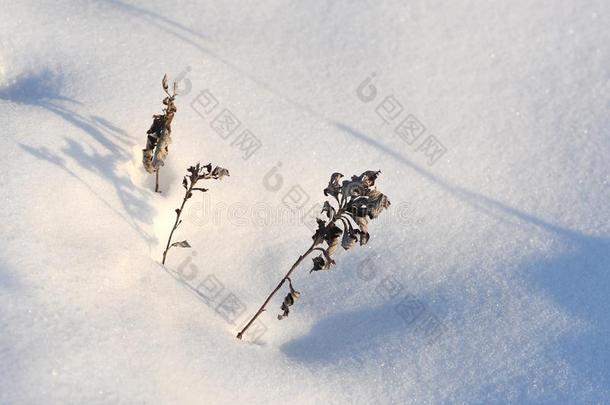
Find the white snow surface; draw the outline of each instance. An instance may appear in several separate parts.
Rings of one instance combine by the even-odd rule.
[[[609,178],[610,160],[610,2],[601,0],[517,1],[180,1],[87,0],[64,1],[3,0],[0,9],[1,244],[0,249],[0,403],[322,404],[493,403],[610,403],[610,204]],[[372,225],[369,245],[335,253],[337,264],[331,271],[309,274],[309,258],[292,279],[302,295],[286,320],[275,319],[287,288],[276,295],[261,319],[267,331],[237,340],[235,335],[310,242],[311,231],[283,206],[301,195],[305,211],[324,200],[323,192],[331,173],[358,174],[366,170],[382,170],[377,186],[393,203]],[[181,79],[168,162],[161,172],[161,195],[152,191],[154,180],[141,167],[141,153],[152,116],[162,109],[161,78],[166,71],[170,80]],[[187,166],[199,161],[229,168],[231,177],[205,184],[209,191],[190,200],[174,241],[187,239],[194,248],[170,250],[165,270],[159,260],[183,193],[180,183]],[[409,113],[427,128],[412,145],[393,131]],[[226,107],[241,123],[226,140],[213,129],[212,120]],[[247,160],[236,138],[246,128],[260,140],[261,147]],[[447,149],[432,166],[420,145],[431,134]],[[219,103],[209,115],[200,116],[191,105],[206,89]],[[395,121],[382,112],[393,99],[403,107]],[[223,311],[233,297],[236,311]],[[357,87],[374,73],[370,86]]]

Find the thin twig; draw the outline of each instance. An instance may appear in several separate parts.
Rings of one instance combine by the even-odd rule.
[[[314,251],[318,250],[325,254],[327,252],[322,248],[316,246],[322,241],[314,241],[308,250],[302,255],[299,258],[293,265],[288,272],[271,293],[267,298],[259,309],[256,313],[245,326],[237,335],[237,339],[242,339],[242,337],[245,332],[257,318],[264,311],[266,306],[270,300],[277,292],[289,278],[292,273],[302,261],[304,259],[310,254]],[[340,206],[339,210],[333,215],[333,217],[327,226],[330,226],[340,219],[342,214],[344,211],[344,207]]]
[[[292,273],[298,266],[309,254],[313,252],[316,244],[315,241],[306,252],[302,255],[297,260],[276,287],[267,298],[259,309],[256,313],[245,326],[237,335],[237,339],[242,339],[242,336],[251,325],[265,309],[266,306],[271,299],[289,278]]]
[[[171,242],[174,232],[181,223],[180,218],[187,200],[193,196],[193,192],[206,192],[207,189],[200,187],[195,187],[198,181],[211,179],[220,180],[225,176],[229,176],[229,171],[217,165],[213,170],[211,164],[203,166],[199,163],[195,164],[197,165],[191,166],[186,170],[189,174],[183,177],[182,185],[186,191],[180,208],[176,209],[176,217],[174,225],[169,235],[165,250],[163,253],[162,264],[165,264],[167,253],[173,247],[189,248],[191,247],[186,240],[172,244]]]
[[[181,215],[186,202],[190,193],[192,192],[193,184],[191,184],[185,193],[185,196],[181,205],[177,212],[176,219],[173,227],[170,233],[165,250],[163,254],[162,264],[165,264],[167,252],[169,251],[171,244],[172,237],[174,232],[177,228],[179,224],[180,219],[180,215]]]

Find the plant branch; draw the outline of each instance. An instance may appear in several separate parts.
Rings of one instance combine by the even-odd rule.
[[[243,335],[259,316],[265,311],[266,307],[272,298],[288,280],[290,291],[286,296],[281,307],[283,313],[277,316],[279,320],[289,315],[290,308],[300,296],[300,293],[293,288],[290,276],[307,256],[315,251],[319,251],[323,254],[313,259],[313,267],[310,272],[329,269],[336,263],[332,256],[340,245],[347,251],[359,240],[361,247],[369,241],[368,220],[376,218],[380,212],[390,206],[390,202],[386,196],[375,189],[375,181],[381,171],[369,171],[368,170],[358,176],[354,176],[340,184],[343,174],[336,172],[332,174],[328,186],[324,191],[324,196],[332,196],[338,204],[336,211],[328,200],[324,202],[321,213],[325,213],[328,220],[317,218],[317,229],[312,236],[313,242],[307,251],[301,255],[265,300],[258,310],[237,335],[237,339],[242,339]],[[336,224],[339,220],[343,224],[343,229]],[[318,245],[326,243],[324,247]]]
[[[155,183],[155,192],[159,193],[159,173],[160,167],[159,167],[154,171],[156,172]]]
[[[265,310],[266,305],[268,304],[271,299],[283,285],[289,278],[292,273],[307,256],[315,250],[316,241],[314,241],[307,251],[298,258],[298,259],[292,266],[276,287],[267,298],[255,314],[244,327],[236,336],[238,339],[242,339],[243,335],[252,324]]]
[[[290,283],[290,276],[292,273],[305,258],[314,251],[319,250],[326,256],[328,256],[326,250],[320,247],[316,247],[322,240],[314,240],[314,241],[307,251],[302,255],[297,260],[276,287],[267,298],[255,314],[245,326],[237,335],[237,339],[242,339],[243,335],[251,325],[265,310],[265,308],[271,299],[283,285],[288,280]],[[342,217],[344,210],[341,206],[339,209],[325,226],[329,227]]]
[[[191,183],[189,187],[186,191],[183,201],[180,207],[177,211],[176,219],[173,227],[170,233],[165,250],[163,253],[162,264],[165,264],[167,252],[168,252],[171,246],[171,242],[174,231],[176,230],[179,224],[180,217],[182,213],[184,207],[187,201],[192,190],[194,184]]]

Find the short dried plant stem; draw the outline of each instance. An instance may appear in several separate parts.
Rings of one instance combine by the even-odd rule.
[[[172,247],[191,248],[190,244],[185,240],[178,242],[172,244],[172,238],[175,231],[183,221],[180,218],[186,203],[193,195],[194,191],[204,192],[208,191],[207,189],[194,186],[201,180],[206,180],[213,179],[220,180],[225,176],[229,176],[229,171],[217,165],[213,170],[211,164],[203,166],[199,163],[188,168],[187,171],[189,174],[183,177],[182,185],[185,190],[184,197],[180,207],[175,210],[176,218],[172,229],[169,235],[165,250],[163,251],[162,264],[165,264],[168,252]]]

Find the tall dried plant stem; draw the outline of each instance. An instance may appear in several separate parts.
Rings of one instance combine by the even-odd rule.
[[[322,207],[321,213],[324,213],[329,220],[328,222],[320,218],[316,218],[317,228],[312,237],[313,242],[306,252],[299,257],[254,315],[237,335],[237,339],[242,339],[243,335],[254,322],[264,311],[271,299],[288,280],[290,291],[286,296],[281,307],[283,314],[278,315],[279,320],[289,315],[290,308],[301,295],[293,288],[290,276],[308,255],[317,249],[323,254],[313,259],[313,267],[310,272],[330,269],[336,263],[332,256],[340,245],[347,251],[358,242],[363,246],[369,241],[368,221],[377,218],[380,212],[390,206],[390,202],[387,197],[376,189],[375,180],[381,172],[369,170],[358,176],[352,176],[351,180],[340,181],[345,177],[340,173],[336,172],[332,174],[328,185],[324,190],[324,196],[332,196],[337,203],[336,209],[327,199]],[[327,246],[318,246],[325,242]]]
[[[285,276],[267,298],[259,309],[255,314],[240,332],[239,332],[236,337],[241,340],[243,335],[246,331],[252,324],[265,310],[266,305],[268,304],[271,299],[289,278],[292,273],[307,256],[315,250],[316,243],[314,242],[306,252],[300,256],[296,262],[292,266]]]

